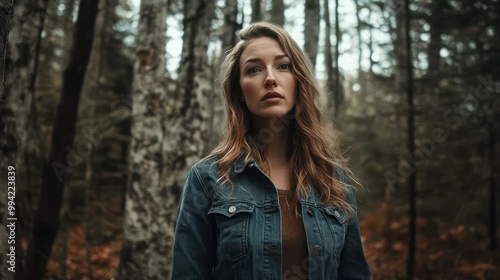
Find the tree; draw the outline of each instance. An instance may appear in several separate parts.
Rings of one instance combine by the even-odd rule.
[[[415,128],[414,119],[415,111],[413,97],[414,90],[413,81],[412,44],[411,46],[410,25],[411,20],[410,7],[410,0],[405,0],[404,5],[404,39],[405,37],[406,79],[407,111],[408,152],[410,156],[415,150]],[[408,248],[407,271],[408,277],[413,277],[415,260],[416,224],[416,178],[416,166],[414,166],[414,171],[410,174],[408,184],[409,193],[408,191],[409,207],[409,243]]]
[[[270,13],[270,15],[271,21],[281,26],[283,26],[285,22],[284,14],[285,10],[284,1],[282,0],[272,0],[272,7]],[[319,20],[319,10],[318,12],[318,22]],[[319,0],[315,0],[318,1],[319,3]]]
[[[314,68],[316,64],[316,59],[318,48],[319,33],[320,23],[320,0],[305,0],[305,18],[304,31],[304,50],[309,57],[312,63]]]
[[[354,0],[354,3],[356,7],[356,11],[357,27],[356,26],[358,41],[358,80],[365,84],[364,81],[362,66],[363,51],[362,36],[362,31],[361,33],[362,27],[362,22],[360,18],[361,7],[359,1],[360,0]],[[362,91],[364,91],[365,90],[363,86]]]
[[[261,0],[251,0],[252,13],[251,16],[251,22],[254,22],[262,20],[261,4]]]
[[[1,82],[2,90],[0,94],[0,99],[7,98],[4,108],[0,108],[0,128],[3,132],[0,136],[0,143],[2,154],[0,161],[0,167],[6,171],[8,164],[16,168],[16,187],[15,214],[18,219],[16,223],[16,242],[17,246],[16,259],[16,270],[19,276],[23,271],[23,252],[20,246],[21,238],[29,229],[31,218],[31,204],[28,200],[30,190],[27,179],[29,175],[26,160],[26,142],[28,138],[28,130],[36,75],[41,33],[44,23],[47,1],[39,0],[38,1],[20,2],[16,3],[14,10],[12,28],[9,38],[6,65],[7,71],[5,75],[5,96],[3,89],[3,81]],[[9,20],[8,16],[1,19]]]
[[[179,74],[175,91],[169,97],[166,117],[163,123],[166,133],[162,148],[164,159],[162,169],[163,176],[162,181],[166,189],[166,199],[161,202],[165,205],[164,211],[157,214],[166,216],[167,223],[160,233],[167,239],[166,253],[163,257],[171,261],[173,248],[174,232],[178,203],[188,169],[206,153],[208,148],[208,130],[207,98],[212,90],[213,82],[210,78],[207,54],[208,44],[211,37],[211,29],[215,4],[215,0],[189,0],[184,2],[183,37],[182,55],[180,63]]]
[[[440,64],[441,58],[440,53],[442,45],[442,37],[444,25],[444,21],[442,19],[444,16],[444,9],[447,3],[442,1],[430,1],[431,9],[431,14],[427,19],[429,23],[430,29],[430,42],[428,46],[428,59],[429,63],[428,70],[428,75],[431,75],[431,79],[436,80],[435,74],[436,76],[440,71]]]
[[[338,1],[336,1],[335,18],[336,34],[335,57],[335,63],[332,55],[331,32],[330,12],[329,1],[325,0],[324,5],[325,35],[325,58],[327,77],[327,83],[326,85],[328,94],[328,105],[329,109],[332,109],[335,119],[337,118],[343,93],[343,89],[341,82],[340,70],[338,61],[339,57],[340,33],[338,10]]]
[[[165,59],[167,3],[155,0],[141,0],[137,42],[138,46],[132,95],[132,117],[129,168],[129,180],[126,194],[123,233],[123,241],[118,278],[124,279],[136,278],[147,279],[165,279],[169,272],[169,237],[163,234],[168,227],[167,217],[171,206],[166,204],[168,191],[162,182],[166,174],[162,174],[162,164],[166,159],[163,153],[163,142],[168,128],[163,125],[163,120],[167,104],[165,66]]]
[[[341,38],[339,18],[339,1],[335,0],[335,33],[336,37],[335,52],[335,79],[334,102],[334,111],[335,119],[338,117],[340,108],[341,99],[343,95],[342,85],[341,80],[339,60],[340,54],[340,46]]]
[[[10,29],[13,14],[14,6],[14,1],[2,1],[0,4],[0,21],[1,25],[0,32],[0,106],[1,104],[0,110],[0,114],[2,111],[3,103],[6,98],[5,91],[4,77],[5,71],[5,64],[7,48],[8,36]]]
[[[5,71],[5,66],[8,40],[8,36],[14,11],[14,1],[1,1],[0,4],[0,131],[3,131],[2,136],[0,138],[0,145],[3,157],[0,160],[0,166],[2,173],[0,176],[0,181],[7,189],[2,191],[0,195],[0,219],[5,222],[9,216],[7,211],[8,207],[8,192],[15,190],[15,181],[8,181],[8,171],[17,172],[14,170],[8,170],[8,167],[16,163],[8,156],[8,151],[7,146],[11,146],[15,140],[12,135],[8,135],[3,119],[5,114],[3,109],[4,103],[7,98],[5,91],[5,85],[4,81]],[[0,245],[0,263],[2,263],[0,273],[0,278],[7,280],[14,279],[15,275],[13,271],[7,270],[12,266],[8,263],[9,257],[12,253],[10,249],[11,245],[6,241],[9,240],[9,230],[2,229],[0,232],[0,238],[5,241]],[[20,246],[16,246],[15,247],[20,248]],[[18,254],[19,256],[19,250],[17,250]]]
[[[221,55],[223,56],[225,51],[226,51],[230,48],[235,45],[236,41],[236,35],[237,30],[241,28],[241,24],[237,22],[238,8],[238,0],[226,0],[225,5],[223,9],[224,20],[224,24],[222,26],[221,38],[222,44],[222,48],[221,46],[222,51]]]
[[[209,134],[209,146],[215,146],[219,140],[221,129],[220,123],[223,122],[224,106],[222,100],[222,96],[219,94],[220,82],[219,78],[222,61],[225,56],[225,53],[237,43],[237,31],[242,27],[240,22],[238,22],[238,0],[226,0],[226,3],[222,10],[224,17],[224,22],[220,28],[219,37],[222,42],[221,47],[221,51],[218,56],[214,55],[213,62],[211,66],[213,69],[211,72],[212,75],[210,79],[213,81],[213,87],[208,102],[208,117],[210,124],[209,131],[214,132]]]
[[[51,252],[51,248],[59,227],[59,212],[61,207],[66,176],[72,169],[75,158],[80,155],[72,147],[75,133],[76,117],[85,72],[90,56],[95,21],[98,9],[98,1],[86,0],[81,0],[74,32],[73,42],[69,61],[63,73],[63,85],[59,104],[57,110],[52,132],[50,151],[48,158],[44,161],[41,187],[37,210],[35,211],[33,230],[29,238],[25,264],[26,268],[22,279],[42,279],[46,269],[46,265]]]

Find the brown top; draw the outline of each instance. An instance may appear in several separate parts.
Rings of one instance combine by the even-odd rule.
[[[301,217],[296,215],[294,207],[287,202],[287,190],[282,190],[278,189],[282,221],[282,279],[308,279],[308,266],[307,262],[308,254],[307,241],[304,226]]]

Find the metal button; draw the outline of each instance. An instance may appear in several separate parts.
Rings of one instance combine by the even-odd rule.
[[[234,206],[230,206],[228,210],[230,214],[231,213],[234,213],[236,211],[236,207]]]
[[[340,213],[337,211],[335,211],[334,214],[338,219],[340,217]]]
[[[248,167],[252,168],[252,166],[253,168],[255,164],[253,162],[249,164]]]
[[[307,212],[309,216],[313,216],[313,212],[310,207],[309,209],[308,207]]]
[[[313,248],[313,253],[316,255],[320,255],[321,253],[321,246],[317,245]]]

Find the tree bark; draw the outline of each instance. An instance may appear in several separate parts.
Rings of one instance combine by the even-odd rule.
[[[210,123],[209,132],[211,130],[209,144],[211,146],[215,146],[219,140],[219,136],[222,128],[219,124],[223,122],[224,110],[224,102],[222,102],[222,97],[219,93],[220,83],[221,82],[218,78],[220,74],[221,64],[226,52],[236,44],[237,36],[236,37],[237,31],[243,26],[237,21],[238,15],[238,0],[226,0],[226,4],[223,9],[224,19],[224,23],[221,28],[220,38],[222,42],[221,52],[217,57],[214,53],[214,63],[212,63],[211,79],[213,81],[213,88],[211,91],[209,98],[209,102],[207,110],[209,122]]]
[[[251,22],[254,22],[262,20],[261,7],[261,0],[251,0],[252,13],[251,16]]]
[[[129,163],[129,180],[126,194],[123,233],[123,241],[118,279],[167,279],[170,269],[170,261],[168,257],[170,249],[171,237],[167,232],[171,230],[167,221],[169,211],[173,211],[172,205],[168,205],[168,190],[162,182],[165,178],[162,172],[162,164],[165,160],[162,146],[168,127],[163,126],[163,117],[167,108],[167,103],[165,61],[167,1],[147,0],[142,0],[140,8],[140,15],[137,41],[138,47],[135,65],[132,95],[132,113],[131,136]]]
[[[38,205],[34,218],[34,227],[29,239],[26,257],[26,268],[22,279],[42,279],[45,272],[47,263],[51,253],[51,248],[59,227],[59,214],[62,202],[66,173],[71,172],[76,163],[75,158],[81,157],[81,153],[86,153],[76,146],[76,151],[72,147],[74,138],[79,100],[86,68],[90,57],[95,21],[98,9],[98,0],[81,0],[75,27],[71,54],[69,62],[63,73],[63,85],[60,99],[55,118],[52,132],[50,154],[43,164],[42,183]]]
[[[15,181],[8,181],[9,174],[8,171],[14,172],[15,175],[16,170],[9,170],[8,167],[12,165],[15,169],[15,162],[13,159],[14,154],[9,153],[10,147],[15,146],[15,134],[9,133],[8,128],[3,120],[6,117],[4,112],[5,100],[8,101],[5,89],[5,73],[7,52],[8,36],[11,26],[14,10],[14,1],[1,1],[0,4],[0,131],[2,131],[0,138],[0,143],[2,154],[0,158],[0,183],[5,189],[0,192],[0,220],[5,222],[9,218],[14,218],[16,215],[9,215],[8,208],[8,192],[16,189]],[[12,244],[8,243],[10,230],[6,229],[0,230],[0,237],[2,241],[0,245],[0,279],[10,280],[15,278],[15,269],[8,262],[10,257],[6,254],[12,254],[10,249]],[[19,248],[18,244],[13,244],[16,249],[13,253],[19,252]],[[16,120],[11,117],[10,123]],[[9,128],[14,129],[15,125]],[[17,243],[19,241],[13,240]],[[9,268],[14,270],[9,270]]]
[[[320,23],[320,4],[319,0],[305,0],[305,12],[304,35],[304,50],[309,57],[312,63],[314,68],[316,64],[316,58],[318,50],[319,31]]]
[[[235,45],[236,41],[236,32],[241,28],[241,24],[237,23],[238,7],[238,0],[226,0],[225,5],[223,9],[224,20],[224,24],[222,27],[222,32],[221,36],[222,44],[222,51],[221,55],[224,56],[224,52]]]
[[[168,223],[162,234],[168,238],[168,253],[165,258],[171,261],[173,244],[174,229],[176,218],[178,203],[188,169],[207,152],[208,132],[207,96],[211,93],[213,83],[208,72],[210,68],[207,62],[207,50],[211,35],[211,27],[214,16],[215,0],[186,0],[184,4],[184,17],[183,24],[184,28],[182,54],[180,64],[179,75],[176,93],[170,101],[167,119],[164,126],[167,133],[163,148],[165,155],[163,170],[164,177],[162,181],[166,186],[168,193],[168,198],[163,202],[168,209],[165,214]]]
[[[284,2],[283,0],[272,0],[272,7],[270,13],[272,23],[273,22],[281,26],[283,26],[285,22],[284,13],[285,9]],[[319,20],[319,10],[318,12],[318,22]],[[320,1],[318,0],[314,0],[318,2]]]
[[[34,85],[36,73],[36,63],[38,56],[40,37],[44,23],[47,0],[23,1],[16,3],[12,14],[1,17],[7,29],[12,17],[12,29],[9,35],[6,63],[1,68],[6,67],[5,80],[0,83],[1,90],[0,95],[0,132],[0,145],[1,149],[0,166],[1,170],[7,170],[7,166],[11,165],[16,168],[15,197],[16,233],[16,280],[23,274],[23,259],[24,253],[20,246],[21,239],[30,227],[32,203],[29,202],[30,189],[28,183],[29,174],[26,159],[26,145],[32,100],[34,93]],[[12,5],[13,1],[3,1],[1,11],[7,13],[11,6],[6,6],[7,2]],[[2,268],[1,276],[5,276],[4,280],[9,279]],[[8,200],[1,197],[0,205]],[[1,255],[0,260],[5,263],[4,255]],[[5,96],[8,100],[3,104]],[[4,183],[3,176],[0,180]],[[4,50],[5,45],[0,48]],[[2,37],[7,36],[6,32]],[[5,206],[0,211],[4,211]],[[2,51],[3,56],[6,53]],[[2,244],[0,248],[4,249]]]
[[[1,1],[0,4],[0,51],[0,114],[2,113],[3,105],[5,98],[6,100],[5,87],[5,65],[7,53],[8,35],[10,31],[11,24],[14,11],[14,0],[9,1]]]

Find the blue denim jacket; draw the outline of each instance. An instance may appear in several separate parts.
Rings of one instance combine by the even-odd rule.
[[[296,277],[287,278],[287,271],[282,276],[281,221],[278,192],[270,180],[254,161],[237,161],[230,176],[234,189],[227,184],[221,186],[214,158],[209,158],[196,163],[188,173],[178,210],[173,257],[172,279],[192,280],[210,279],[225,280],[284,279],[300,279]],[[301,216],[305,227],[308,249],[308,257],[294,273],[301,274],[308,270],[308,280],[330,279],[370,279],[370,269],[363,252],[357,215],[349,218],[347,213],[331,205],[325,205],[320,202],[318,192],[314,190],[307,198],[301,198]],[[356,211],[355,194],[351,189],[348,196],[348,201]]]

